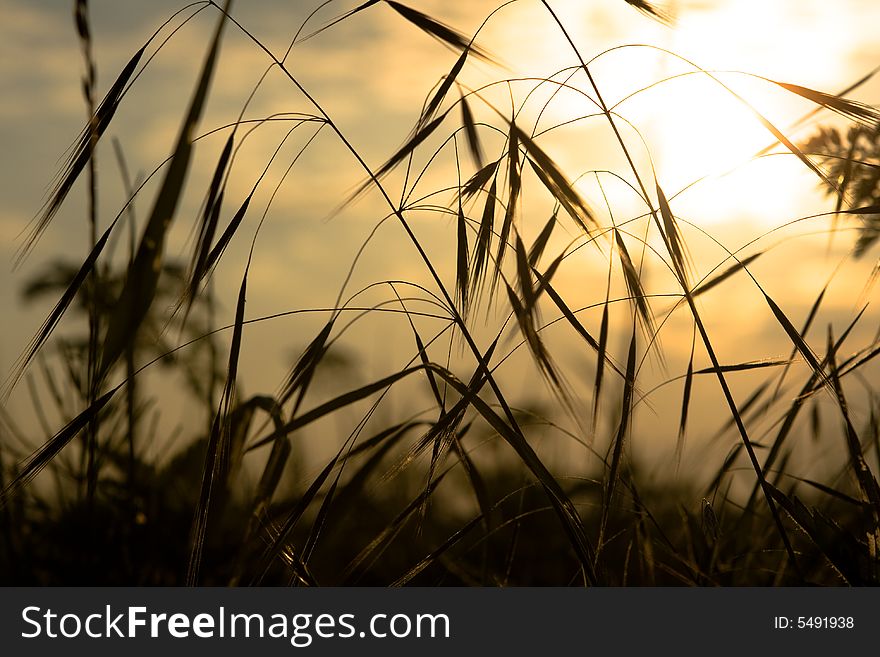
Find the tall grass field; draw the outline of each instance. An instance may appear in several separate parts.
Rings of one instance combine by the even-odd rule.
[[[814,88],[806,62],[802,79],[776,79],[773,61],[762,70],[708,66],[675,48],[694,2],[520,0],[455,3],[386,0],[273,3],[204,0],[134,12],[148,18],[115,33],[102,13],[126,19],[107,3],[75,0],[48,13],[65,40],[66,107],[74,106],[80,126],[48,149],[63,154],[14,244],[12,283],[35,323],[10,324],[3,347],[21,355],[7,368],[0,420],[0,582],[11,584],[390,586],[859,586],[880,584],[880,340],[876,285],[880,227],[880,110],[865,100],[878,89],[871,68],[842,72],[831,88]],[[26,129],[32,119],[26,110],[10,120]]]

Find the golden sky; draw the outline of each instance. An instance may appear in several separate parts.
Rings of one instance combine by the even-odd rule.
[[[551,2],[590,66],[604,97],[632,127],[623,133],[641,168],[655,164],[657,177],[669,196],[706,175],[710,176],[672,201],[675,212],[733,249],[801,216],[831,210],[833,202],[819,193],[815,176],[789,154],[751,160],[753,154],[774,141],[751,111],[708,78],[664,50],[672,51],[717,76],[783,130],[813,107],[751,74],[831,92],[840,91],[880,64],[880,4],[871,0],[672,0],[664,5],[677,18],[671,27],[646,18],[620,0],[557,1]],[[0,23],[0,176],[3,202],[0,211],[0,255],[9,272],[24,229],[41,204],[60,158],[85,121],[79,82],[83,66],[68,3],[56,0],[5,0]],[[406,139],[426,98],[457,56],[380,4],[296,47],[288,61],[292,72],[324,107],[369,164],[376,168]],[[335,206],[364,176],[351,157],[326,130],[298,163],[269,208],[257,242],[248,300],[248,317],[333,304],[357,249],[387,212],[374,194],[328,220]],[[209,8],[183,27],[156,55],[123,102],[110,133],[121,141],[131,172],[150,173],[169,153],[217,13]],[[827,229],[828,221],[799,225],[764,236],[758,244],[774,253],[755,267],[767,289],[799,319],[840,263],[823,320],[844,324],[852,315],[872,262],[847,259],[853,235],[798,237]],[[479,41],[504,67],[470,61],[458,80],[472,90],[498,79],[548,77],[578,62],[546,12],[535,0],[507,4],[484,27]],[[5,375],[54,302],[49,298],[25,308],[18,303],[18,289],[49,261],[59,257],[82,261],[87,249],[84,188],[80,184],[24,266],[0,279],[0,299],[4,312],[0,367]],[[99,86],[104,91],[130,56],[182,3],[91,1]],[[785,354],[789,347],[752,287],[745,282],[704,303],[727,360]],[[268,321],[249,330],[242,375],[249,391],[275,388],[299,347],[309,341],[325,316]],[[269,60],[248,38],[229,28],[201,133],[233,120]],[[541,143],[571,177],[599,168],[627,173],[603,116],[548,133]],[[371,282],[392,277],[427,283],[424,268],[392,222],[383,223],[345,290],[350,293]],[[276,182],[314,129],[305,125],[290,138],[262,184],[243,232],[216,273],[217,290],[237,290],[250,242]],[[297,27],[316,3],[251,0],[235,3],[234,15],[273,52],[282,54]],[[169,253],[187,258],[193,221],[223,139],[223,134],[199,142],[187,194],[169,244]],[[229,191],[229,215],[255,182],[287,130],[282,123],[257,130],[241,150]],[[496,5],[496,1],[410,0],[407,4],[471,35]],[[314,110],[278,72],[271,75],[249,108],[246,117]],[[125,200],[108,140],[99,152],[100,220],[105,227]],[[582,267],[560,271],[560,284],[586,300],[604,295],[602,264],[584,257]],[[448,248],[451,223],[415,214],[414,225],[450,278],[454,264]],[[562,92],[541,116],[540,129],[594,112],[581,95]],[[666,330],[671,370],[679,371],[690,345],[690,325],[672,320]],[[617,222],[642,212],[625,186],[607,178],[603,186]],[[361,345],[404,343],[407,327],[379,323],[361,328]],[[400,365],[392,347],[365,350],[361,364],[368,378]],[[511,94],[520,102],[536,82],[527,81],[487,89],[485,98],[508,112]],[[694,230],[697,263],[705,273],[724,253]],[[605,223],[610,221],[597,185],[586,177],[579,185]],[[868,103],[880,100],[880,81],[872,80],[853,96]],[[335,1],[317,16],[317,27],[355,4]],[[456,172],[442,158],[422,189]],[[836,121],[825,112],[790,137],[808,136],[818,122]],[[135,203],[141,217],[148,211],[153,185]],[[226,319],[234,309],[234,291],[224,296],[220,314]],[[545,216],[523,229],[533,240]],[[399,195],[401,178],[391,176],[388,187]],[[584,279],[599,279],[596,290],[584,290]],[[491,110],[475,104],[480,117],[492,119]],[[730,321],[731,308],[750,321]],[[27,402],[13,396],[12,412]],[[535,120],[535,103],[522,116]]]

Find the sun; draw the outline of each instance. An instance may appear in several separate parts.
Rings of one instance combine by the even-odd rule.
[[[779,117],[778,94],[763,92],[755,103],[745,102],[706,76],[691,76],[669,83],[669,88],[648,119],[646,130],[658,178],[671,195],[680,193],[682,206],[699,210],[702,222],[711,223],[745,216],[761,224],[777,224],[796,208],[805,178],[809,180],[805,166],[777,142],[758,114],[766,117],[767,109]],[[778,129],[784,130],[789,126],[781,124]]]
[[[727,221],[745,216],[763,225],[774,225],[815,208],[816,175],[775,140],[756,110],[795,143],[810,132],[809,126],[799,133],[791,128],[812,107],[791,96],[763,77],[833,92],[847,79],[853,42],[863,29],[837,5],[811,0],[764,3],[732,1],[701,3],[696,0],[680,0],[679,20],[660,45],[709,71],[715,71],[712,76],[694,71],[671,55],[658,54],[656,62],[658,78],[690,73],[659,85],[647,95],[651,104],[639,113],[647,121],[655,162],[663,182],[677,191],[699,180],[682,195],[681,203],[696,209],[701,206],[711,209],[702,215],[702,222]],[[754,157],[768,146],[775,144],[775,155]],[[818,30],[822,35],[820,47],[814,47]],[[729,85],[739,96],[732,94],[719,83]]]

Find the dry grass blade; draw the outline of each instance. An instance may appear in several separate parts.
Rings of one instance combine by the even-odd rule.
[[[532,268],[536,267],[545,249],[554,228],[557,222],[557,214],[555,211],[547,222],[542,230],[531,246],[528,253],[528,263]]]
[[[695,341],[693,339],[683,389],[679,428],[674,454],[677,469],[680,465],[684,449],[689,408],[692,388],[693,376],[694,372],[693,363],[695,348]]]
[[[567,254],[563,251],[554,259],[542,274],[534,266],[532,269],[538,281],[535,293],[535,298],[540,298],[545,290],[545,286],[549,284]]]
[[[708,499],[702,497],[701,504],[701,509],[702,525],[705,533],[710,540],[715,541],[719,538],[721,531],[720,525],[711,503]]]
[[[133,342],[135,336],[153,301],[162,265],[165,237],[175,215],[178,202],[182,193],[192,153],[192,142],[196,127],[204,107],[219,50],[222,33],[226,22],[226,13],[221,13],[184,121],[181,127],[176,146],[167,171],[159,190],[133,262],[129,268],[125,284],[112,313],[103,346],[98,380],[103,379],[129,344]],[[223,11],[228,12],[232,0],[228,0]]]
[[[796,480],[824,493],[829,496],[851,505],[858,507],[864,507],[866,503],[820,482],[805,478],[797,477]]]
[[[603,580],[594,566],[595,561],[594,550],[585,534],[583,524],[575,506],[556,479],[540,459],[523,435],[504,421],[485,401],[478,397],[474,397],[471,402],[474,408],[493,429],[498,432],[513,449],[543,487],[555,510],[583,569],[586,581],[589,585],[601,584]],[[468,394],[468,388],[460,381],[447,371],[434,365],[435,371],[463,396]]]
[[[844,89],[836,95],[841,96],[851,93],[873,78],[880,70],[880,66],[878,66]],[[800,117],[793,127],[802,125],[817,114],[821,110],[821,106],[815,108],[810,112]],[[775,147],[775,143],[767,146],[756,153],[754,157],[760,157],[768,153]]]
[[[497,191],[497,180],[493,179],[484,207],[473,251],[473,274],[471,278],[471,298],[477,298],[479,291],[484,287],[487,271],[487,266],[490,256],[491,239],[493,234],[494,220]]]
[[[803,340],[806,336],[817,314],[829,286],[826,284],[821,291],[813,303],[802,328],[799,333]],[[774,393],[774,398],[777,396],[784,382],[791,364],[787,364],[783,370],[777,383]],[[792,361],[797,352],[797,348],[794,346],[788,360]]]
[[[466,201],[473,197],[479,191],[492,179],[500,162],[496,160],[482,167],[474,174],[468,180],[461,188],[461,197]],[[494,192],[492,195],[494,203]],[[493,181],[493,190],[494,188],[494,179]]]
[[[619,231],[614,231],[625,280],[629,293],[637,310],[640,321],[647,334],[651,337],[655,335],[654,323],[652,314],[647,301],[647,297],[641,283],[641,278],[632,261],[625,243]]]
[[[36,451],[21,467],[14,477],[3,490],[0,496],[0,508],[5,507],[12,497],[21,489],[28,485],[61,451],[67,445],[86,427],[93,421],[122,386],[121,385],[114,388],[97,399]]]
[[[603,305],[603,311],[600,326],[600,333],[598,345],[598,354],[595,378],[594,383],[591,424],[594,435],[597,428],[602,387],[604,380],[605,363],[607,356],[607,346],[609,322],[609,303],[607,301]]]
[[[848,373],[856,370],[862,367],[875,358],[880,354],[880,344],[872,349],[865,355],[853,363],[848,365],[843,373]]]
[[[543,276],[537,274],[542,290],[546,290],[547,294],[562,313],[566,320],[574,329],[587,343],[592,348],[601,355],[604,351],[596,340],[586,329],[567,305],[562,298]],[[604,359],[605,363],[609,366],[622,377],[625,377],[623,370],[614,363],[606,353]]]
[[[469,262],[470,258],[469,254],[467,234],[467,223],[461,203],[459,202],[457,217],[457,238],[456,250],[457,254],[456,283],[456,289],[460,302],[462,310],[462,316],[467,316],[469,305]]]
[[[692,372],[699,375],[735,372],[784,366],[790,364],[790,360],[771,359],[771,360],[750,361],[732,364],[708,367]]]
[[[398,381],[416,372],[422,371],[425,367],[420,365],[404,369],[374,382],[338,396],[301,415],[290,420],[281,429],[277,429],[267,436],[257,441],[246,449],[250,451],[259,448],[273,441],[280,435],[289,434],[317,420],[351,404],[366,398],[389,387]]]
[[[524,244],[518,232],[514,231],[515,242],[514,243],[516,260],[517,278],[519,290],[524,302],[524,310],[529,315],[533,314],[537,311],[536,304],[536,298],[532,278],[532,269],[529,264]]]
[[[355,470],[336,497],[339,508],[345,509],[364,493],[364,488],[368,480],[388,454],[402,439],[408,432],[419,427],[425,423],[417,422],[409,422],[391,426],[385,429],[361,443],[347,454],[346,462],[350,461],[356,456],[369,453],[369,456],[363,464]]]
[[[432,371],[427,367],[430,361],[427,354],[426,348],[413,323],[410,321],[420,358],[422,364],[426,366],[426,373],[433,396],[438,405],[441,410],[441,414],[446,411],[444,407],[445,403],[443,397],[440,392],[436,379]]]
[[[85,281],[94,269],[98,258],[101,254],[116,223],[114,221],[95,244],[90,253],[43,324],[38,332],[30,342],[25,352],[21,355],[4,386],[3,397],[5,398],[18,382],[33,359],[52,334],[63,316],[80,291]]]
[[[830,382],[816,356],[779,306],[765,292],[764,296],[774,315],[787,334],[794,345],[821,380],[830,386]]]
[[[88,10],[87,4],[87,0],[76,0],[74,10],[74,16],[76,29],[79,37],[85,43],[91,42],[91,37],[87,14]]]
[[[865,562],[863,546],[848,532],[831,520],[822,515],[817,509],[809,509],[795,495],[790,498],[777,488],[766,482],[765,487],[773,499],[809,537],[847,584],[855,586],[877,583],[876,577],[872,576],[872,566]]]
[[[288,537],[295,527],[299,520],[311,504],[335,468],[343,451],[339,451],[330,461],[321,472],[311,483],[306,491],[288,515],[282,526],[269,538],[268,543],[262,557],[261,563],[257,570],[258,574],[250,584],[254,585],[259,584],[272,564],[286,549]]]
[[[302,39],[304,41],[315,37],[337,24],[362,11],[378,3],[383,0],[367,0],[366,2],[344,13]],[[330,4],[325,2],[324,4]]]
[[[472,112],[466,97],[462,95],[460,100],[463,126],[465,130],[469,151],[476,167],[479,169],[483,167],[483,156],[482,147]]]
[[[252,504],[252,511],[247,523],[242,541],[242,547],[246,545],[266,516],[273,496],[281,480],[285,466],[292,449],[290,442],[286,437],[279,437],[274,444],[256,489]],[[270,416],[277,429],[283,424],[282,409],[273,397],[258,395],[237,406],[230,419],[232,437],[230,442],[233,455],[243,455],[243,446],[249,431],[256,409],[262,409]],[[242,548],[239,552],[235,572],[230,583],[233,587],[238,584],[244,565],[245,552]],[[237,464],[232,470],[237,470]]]
[[[621,405],[621,416],[616,435],[611,447],[612,453],[604,493],[599,534],[599,550],[602,549],[608,520],[612,507],[613,498],[618,478],[624,443],[629,424],[635,380],[635,371],[637,360],[637,348],[636,335],[634,331],[629,346],[623,394]]]
[[[426,106],[417,124],[416,131],[420,130],[432,119],[442,103],[455,80],[462,69],[466,60],[469,51],[465,48],[461,53],[457,60],[448,74],[446,75],[433,96]]]
[[[741,442],[734,445],[729,454],[728,454],[716,473],[712,481],[706,486],[706,491],[710,496],[712,492],[717,490],[726,474],[729,472],[740,456],[744,448],[744,443]],[[758,481],[755,487],[760,487],[762,482]]]
[[[288,401],[299,391],[292,413],[296,413],[309,387],[317,368],[327,351],[328,347],[327,343],[336,319],[332,318],[306,348],[292,368],[280,396],[280,404],[284,404]]]
[[[337,493],[338,484],[342,469],[338,473],[322,504],[303,551],[305,562],[309,561],[321,531],[326,524],[331,500],[335,501],[336,508],[345,510],[354,503],[355,499],[365,494],[364,488],[367,481],[387,455],[405,435],[408,431],[418,426],[420,423],[407,423],[387,428],[362,443],[356,448],[347,453],[345,463],[357,454],[369,451],[370,456],[363,465],[359,467]]]
[[[706,281],[697,287],[691,292],[691,296],[695,297],[709,291],[746,267],[753,262],[763,254],[763,252],[757,252],[738,262],[726,269],[722,272]]]
[[[650,527],[648,520],[650,519],[652,525],[657,526],[659,533],[667,547],[674,549],[674,547],[663,534],[663,530],[657,525],[656,520],[644,503],[631,475],[626,483],[632,495],[634,515],[637,519],[634,529],[636,544],[636,549],[647,586],[656,586],[655,571],[656,565],[653,544],[650,534]]]
[[[625,0],[628,4],[636,9],[641,13],[662,23],[670,26],[673,22],[673,16],[668,12],[658,7],[654,4],[645,0]]]
[[[520,130],[515,124],[511,123],[511,131],[517,133],[518,141],[522,142],[529,156],[529,162],[539,179],[572,218],[585,232],[589,234],[588,224],[596,223],[591,209],[581,196],[574,188],[553,160],[527,135]]]
[[[291,442],[287,436],[283,435],[276,439],[257,486],[253,503],[253,519],[255,520],[263,517],[281,480],[283,472],[292,450]],[[280,407],[275,400],[270,397],[262,397],[251,400],[269,413],[277,430],[284,426]]]
[[[875,214],[880,214],[880,204],[872,204],[872,205],[855,208],[847,209],[840,211],[845,214],[870,215]]]
[[[792,429],[800,411],[815,391],[817,385],[821,386],[825,385],[820,375],[824,370],[814,370],[792,402],[783,419],[765,462],[765,469],[773,467],[776,459],[781,452],[784,444]],[[835,344],[830,347],[822,364],[823,368],[828,361],[841,347],[863,314],[864,308],[850,323]],[[769,387],[769,380],[752,396],[752,400],[756,399],[761,394]],[[747,508],[751,506],[751,502],[758,493],[759,484],[757,482],[751,494]]]
[[[427,480],[429,484],[434,480],[442,459],[444,459],[455,442],[456,432],[464,416],[464,409],[462,409],[458,415],[453,417],[449,424],[444,428],[437,432],[431,441],[432,445],[432,450]],[[419,517],[420,525],[423,524],[427,516],[429,499],[427,497],[424,503],[420,510]]]
[[[380,431],[369,438],[360,442],[358,445],[350,450],[347,455],[347,460],[373,451],[381,445],[387,444],[387,441],[397,441],[406,433],[414,429],[432,425],[428,422],[420,420],[399,423],[386,428]]]
[[[520,302],[514,291],[508,284],[504,283],[507,292],[510,305],[516,318],[522,334],[533,356],[540,367],[541,371],[556,388],[559,392],[563,392],[560,379],[556,373],[556,369],[535,327],[534,314]]]
[[[507,205],[498,243],[491,287],[493,295],[500,276],[511,228],[513,224],[521,187],[521,171],[519,159],[519,142],[518,135],[520,131],[512,126],[509,136],[508,161],[508,194]]]
[[[54,186],[46,202],[35,220],[35,224],[25,244],[21,248],[17,256],[18,263],[27,255],[46,228],[63,203],[75,182],[92,157],[92,150],[108,127],[120,103],[124,89],[131,78],[144,52],[145,46],[134,54],[117,78],[96,110],[89,125],[83,129],[63,170],[59,175],[59,180]]]
[[[434,372],[421,339],[415,328],[411,323],[423,365],[433,393],[440,409],[440,415],[438,419],[400,462],[387,473],[386,480],[405,470],[428,446],[433,446],[428,473],[428,484],[433,481],[440,459],[446,455],[457,439],[457,433],[471,400],[477,395],[487,381],[480,368],[476,369],[468,385],[468,395],[461,397],[449,411],[445,410],[445,401],[439,390]],[[489,362],[497,344],[497,338],[483,358],[483,362]],[[427,499],[420,515],[423,521],[427,512]]]
[[[829,330],[828,342],[829,346],[829,375],[845,424],[845,433],[848,452],[853,473],[858,482],[864,501],[870,504],[871,510],[871,518],[869,532],[869,545],[873,545],[872,558],[877,559],[877,546],[880,541],[880,486],[870,469],[864,457],[859,437],[852,422],[847,401],[841,384],[833,348],[833,341]]]
[[[388,471],[385,477],[386,481],[399,474],[430,446],[433,446],[427,481],[432,481],[441,456],[445,456],[449,448],[453,445],[460,425],[471,402],[479,393],[487,381],[481,369],[476,369],[467,387],[468,392],[457,401],[450,410],[442,410],[437,422],[433,423],[425,434],[412,448],[404,458]],[[427,375],[433,386],[436,386],[435,374],[429,361],[425,357],[423,361]],[[497,344],[497,338],[484,357],[484,362],[489,362]],[[443,409],[443,402],[437,390],[438,405]]]
[[[211,250],[207,257],[204,267],[204,274],[211,270],[222,255],[241,223],[246,214],[253,195],[254,191],[252,190],[238,209],[216,244]],[[217,207],[218,212],[221,208]]]
[[[499,525],[494,513],[488,486],[476,465],[462,444],[462,440],[472,424],[471,422],[454,434],[453,448],[462,465],[482,516],[487,535],[491,534]],[[487,552],[489,548],[488,541],[486,547]]]
[[[446,117],[446,113],[444,113],[417,130],[415,134],[390,158],[374,173],[377,179],[384,177],[433,133]],[[372,180],[365,183],[367,187],[372,184]],[[355,196],[359,195],[363,187],[355,193]]]
[[[208,270],[208,263],[210,252],[217,226],[224,195],[221,186],[222,180],[228,166],[234,142],[234,131],[228,137],[220,156],[210,184],[207,198],[190,268],[186,313],[187,315],[198,293],[200,282]]]
[[[492,61],[491,57],[483,50],[473,45],[470,39],[461,33],[448,26],[441,23],[423,13],[391,0],[386,0],[388,5],[404,18],[422,30],[446,45],[457,51],[468,49],[480,58],[486,61]]]
[[[664,240],[674,262],[677,275],[680,277],[682,285],[685,289],[689,289],[688,278],[688,268],[689,259],[674,216],[672,212],[667,199],[659,183],[656,183],[656,191],[663,222]]]
[[[208,523],[212,508],[217,508],[224,498],[228,482],[227,477],[231,456],[231,415],[234,402],[246,302],[247,274],[246,270],[240,287],[237,304],[226,379],[220,407],[214,417],[211,433],[208,440],[201,488],[193,522],[190,557],[187,573],[187,586],[196,586],[198,582]]]
[[[404,586],[408,583],[416,576],[439,559],[446,552],[455,545],[471,531],[485,520],[482,513],[481,513],[456,531],[440,545],[415,566],[410,569],[403,575],[392,583],[390,587],[395,588]]]
[[[459,426],[463,420],[466,410],[488,381],[485,371],[485,366],[490,362],[500,338],[496,338],[486,351],[481,357],[481,366],[475,369],[467,386],[467,394],[463,395],[449,410],[445,410],[443,401],[436,386],[434,367],[425,356],[422,360],[435,393],[438,404],[442,410],[438,419],[404,460],[389,472],[389,476],[396,474],[411,463],[414,458],[430,445],[434,445],[434,452],[429,473],[429,481],[432,479],[438,456],[446,451],[458,437]]]
[[[817,175],[822,182],[831,189],[837,189],[837,185],[799,148],[772,123],[765,117],[753,108],[754,113],[767,130],[771,132],[777,141],[782,144],[806,166]]]
[[[387,545],[401,530],[405,522],[411,518],[418,510],[423,508],[427,501],[447,474],[448,471],[442,473],[425,487],[423,491],[417,496],[393,519],[385,527],[373,540],[368,543],[348,565],[343,572],[342,577],[343,582],[350,584],[362,568],[373,555],[380,553]]]
[[[822,92],[796,85],[773,81],[777,85],[790,92],[802,97],[869,128],[876,128],[880,122],[880,111],[876,108],[860,102],[850,100],[843,97]]]
[[[323,531],[328,525],[328,520],[333,503],[337,500],[337,492],[342,472],[340,467],[336,477],[325,495],[311,528],[302,550],[304,564],[308,564],[311,559]]]

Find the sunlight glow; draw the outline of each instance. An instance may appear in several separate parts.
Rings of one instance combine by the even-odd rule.
[[[655,161],[661,181],[673,193],[695,183],[682,197],[695,207],[722,210],[717,214],[703,215],[706,221],[716,221],[744,214],[762,223],[774,225],[781,221],[780,213],[795,206],[804,178],[802,174],[803,165],[790,154],[774,155],[755,159],[755,155],[774,142],[773,137],[751,110],[731,95],[709,81],[692,79],[682,81],[670,95],[670,101],[652,117],[650,128]],[[720,198],[723,206],[718,208]]]
[[[722,199],[727,212],[704,217],[704,221],[723,221],[745,215],[770,228],[786,219],[780,214],[802,206],[804,195],[811,196],[815,185],[805,167],[790,155],[772,156],[756,161],[752,157],[775,140],[753,111],[706,76],[694,74],[663,85],[654,93],[650,119],[654,156],[662,181],[675,191],[707,175],[713,178],[695,186],[682,198],[696,206],[711,207]],[[827,3],[782,1],[771,3],[746,1],[703,4],[681,2],[681,18],[665,46],[708,70],[733,70],[762,75],[781,81],[797,80],[828,92],[836,92],[850,67],[851,37],[858,26],[844,22],[854,15]],[[800,135],[791,133],[787,127],[812,107],[774,89],[772,84],[730,73],[717,75],[795,141]],[[806,47],[816,37],[816,25],[823,25],[822,48]],[[673,68],[667,75],[679,72],[675,66],[662,58],[661,68]],[[778,145],[776,152],[786,152]]]

